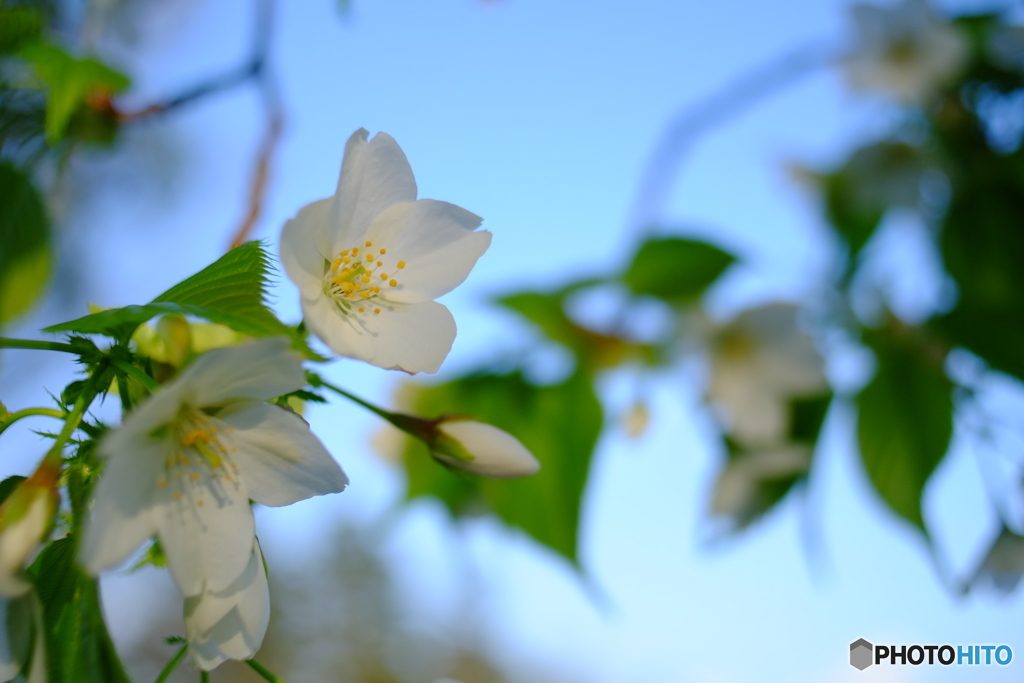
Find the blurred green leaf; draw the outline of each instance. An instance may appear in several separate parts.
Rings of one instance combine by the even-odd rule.
[[[797,398],[790,400],[790,409],[791,421],[789,433],[791,441],[807,444],[814,444],[817,440],[822,425],[833,397],[831,393],[818,396]]]
[[[444,384],[416,388],[415,410],[429,418],[444,414],[463,414],[493,425],[515,435],[537,458],[543,466],[537,475],[513,480],[489,480],[449,470],[432,460],[422,442],[409,439],[405,455],[409,497],[431,495],[441,499],[455,516],[492,511],[506,523],[524,530],[538,542],[577,563],[577,540],[581,501],[593,451],[602,427],[602,409],[589,380],[584,374],[578,373],[561,384],[541,387],[530,384],[519,374],[469,376]]]
[[[927,481],[946,453],[951,438],[953,419],[952,383],[944,374],[942,358],[933,358],[923,349],[906,338],[893,338],[877,334],[869,338],[878,361],[875,378],[857,396],[859,415],[857,428],[862,462],[875,489],[892,510],[927,534],[921,511],[921,499]]]
[[[52,262],[50,239],[50,227],[42,199],[27,175],[11,164],[0,160],[0,242],[3,246],[0,250],[0,327],[28,310],[40,297],[49,278]]]
[[[76,547],[72,536],[49,543],[28,571],[35,577],[35,586],[43,606],[43,616],[47,639],[47,659],[50,683],[131,683],[117,656],[103,619],[96,580],[85,575],[76,563]]]
[[[14,6],[2,5],[0,9],[0,54],[8,54],[16,51],[24,44],[37,40],[42,33],[43,21],[42,17],[36,8],[28,6]]]
[[[62,139],[68,124],[76,110],[85,103],[90,96],[105,95],[121,92],[129,87],[130,81],[126,76],[94,59],[73,57],[57,46],[39,43],[24,47],[18,54],[31,64],[36,75],[46,87],[48,93],[45,128],[48,141],[53,144]]]
[[[641,245],[633,260],[621,278],[634,294],[655,296],[671,303],[687,302],[700,296],[735,260],[732,255],[712,245],[698,241],[680,238],[655,238]]]
[[[542,333],[552,341],[568,348],[586,368],[603,368],[616,366],[628,358],[641,358],[651,362],[656,352],[648,345],[635,343],[617,336],[606,335],[584,328],[573,321],[565,312],[565,297],[574,290],[570,288],[548,293],[532,291],[522,292],[498,298],[497,303],[519,314],[538,327]]]
[[[270,269],[269,258],[262,246],[257,242],[249,242],[232,250],[206,268],[176,285],[145,305],[136,305],[104,311],[46,328],[48,332],[77,332],[87,334],[100,334],[127,339],[138,325],[160,314],[176,314],[194,316],[225,325],[239,332],[257,337],[280,335],[295,337],[293,330],[282,323],[265,304],[266,288]]]

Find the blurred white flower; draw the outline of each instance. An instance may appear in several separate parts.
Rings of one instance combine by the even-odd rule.
[[[762,486],[775,481],[783,481],[799,475],[809,469],[811,458],[811,450],[803,446],[791,446],[743,454],[730,461],[716,482],[712,497],[712,513],[734,520],[738,526],[743,526],[761,513],[764,501],[760,500]]]
[[[231,585],[219,590],[207,590],[199,595],[187,597],[184,606],[184,615],[186,635],[192,657],[202,670],[211,670],[227,659],[243,660],[251,658],[261,646],[269,623],[270,611],[269,587],[258,540],[253,546],[250,559],[244,571]]]
[[[856,4],[851,7],[856,36],[855,49],[842,60],[847,79],[852,87],[865,90],[882,90],[905,104],[921,104],[946,82],[957,74],[967,56],[967,43],[956,28],[934,14],[926,0],[904,0],[901,4],[889,8],[866,4]]]
[[[59,502],[57,487],[60,474],[60,458],[46,457],[32,475],[17,485],[0,506],[0,597],[14,597],[22,595],[29,591],[31,586],[23,571],[29,559],[52,527]]]
[[[531,475],[540,470],[540,464],[525,446],[512,435],[491,425],[471,420],[447,419],[437,424],[437,434],[430,446],[433,455],[453,467],[483,476],[495,478],[513,478]]]
[[[742,312],[732,321],[713,332],[710,340],[711,374],[707,395],[711,402],[722,412],[728,432],[739,443],[750,448],[773,447],[787,440],[790,415],[789,399],[823,393],[828,386],[824,373],[823,361],[811,338],[798,327],[798,307],[788,304],[772,304]]]
[[[492,241],[488,231],[474,232],[483,219],[453,204],[429,199],[416,200],[417,189],[410,165],[395,140],[383,132],[368,141],[368,132],[360,128],[347,142],[336,195],[307,205],[282,228],[281,259],[287,273],[300,290],[304,319],[310,330],[337,354],[360,359],[379,367],[410,372],[436,372],[451,348],[457,330],[449,309],[433,300],[461,284]]]
[[[135,548],[155,534],[159,537],[173,578],[185,597],[218,594],[236,584],[252,561],[255,534],[250,498],[266,505],[282,506],[317,495],[342,491],[347,483],[345,474],[299,416],[263,401],[296,390],[306,384],[300,361],[285,338],[272,338],[206,352],[176,378],[129,413],[121,427],[104,436],[98,450],[108,460],[93,496],[81,550],[83,564],[92,575],[122,562]]]

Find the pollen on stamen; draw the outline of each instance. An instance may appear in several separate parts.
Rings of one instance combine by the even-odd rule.
[[[373,246],[371,241],[366,241],[365,244],[366,247],[370,247]]]
[[[199,480],[201,475],[198,473],[192,473],[190,478],[194,481]]]
[[[377,261],[376,264],[379,267],[383,266],[383,262],[381,261]]]
[[[381,248],[380,251],[381,255],[383,255],[387,253],[387,252],[385,248]]]
[[[374,314],[379,314],[381,311],[381,309],[379,308],[375,308],[373,311]]]
[[[400,261],[396,264],[399,269],[404,269],[406,266],[406,262],[402,261]]]
[[[392,279],[389,283],[390,287],[397,287],[398,283],[396,279]]]
[[[383,280],[387,280],[389,276],[385,273],[382,273],[379,277]]]
[[[360,307],[356,310],[361,313],[365,312],[365,308],[364,307]]]

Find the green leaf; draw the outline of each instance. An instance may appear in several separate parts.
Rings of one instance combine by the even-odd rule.
[[[592,454],[602,427],[602,408],[587,377],[578,372],[562,384],[540,387],[530,384],[519,374],[469,376],[447,383],[418,389],[415,406],[418,413],[431,417],[446,414],[468,415],[513,434],[538,458],[542,468],[537,475],[513,480],[489,480],[446,469],[432,460],[422,442],[410,439],[406,451],[405,464],[408,475],[408,497],[431,495],[440,498],[455,516],[492,511],[506,523],[524,530],[537,541],[576,563],[580,506]]]
[[[734,256],[712,245],[698,241],[680,238],[655,238],[643,244],[621,278],[634,294],[655,296],[671,303],[687,302],[700,296],[735,260]]]
[[[792,441],[797,443],[814,444],[817,440],[822,425],[833,397],[831,393],[810,397],[802,397],[790,400],[790,425],[789,434]]]
[[[857,429],[862,461],[872,484],[883,500],[894,512],[927,533],[921,511],[921,498],[928,480],[946,453],[952,433],[953,384],[944,374],[943,359],[927,355],[926,351],[909,339],[873,335],[870,340],[877,357],[877,370],[874,378],[857,397],[859,413]]]
[[[639,358],[651,361],[655,351],[648,345],[638,344],[620,337],[599,333],[580,326],[569,317],[565,310],[565,296],[574,290],[570,288],[552,292],[526,291],[500,297],[495,302],[519,314],[532,323],[549,339],[568,348],[585,368],[604,368],[618,365],[628,358]]]
[[[29,571],[35,578],[36,589],[43,606],[43,617],[47,640],[47,659],[50,683],[131,683],[118,658],[103,619],[96,580],[84,574],[76,563],[76,545],[72,536],[50,543],[33,564]]]
[[[0,54],[8,54],[16,51],[23,45],[38,39],[42,32],[43,20],[38,10],[28,6],[5,6],[0,6]]]
[[[95,60],[87,58],[80,59],[73,57],[57,46],[42,44],[33,44],[20,50],[19,55],[31,64],[37,77],[45,85],[48,92],[45,127],[47,139],[52,145],[62,139],[68,124],[76,110],[85,103],[89,95],[118,93],[124,90],[131,84],[126,76]]]
[[[280,321],[265,304],[266,288],[270,267],[267,254],[258,242],[249,242],[230,251],[211,265],[161,294],[148,304],[130,306],[104,311],[46,328],[50,332],[77,332],[85,334],[102,334],[126,340],[139,325],[160,314],[173,314],[194,316],[225,325],[237,331],[256,337],[279,335],[295,337],[294,332]]]
[[[0,161],[0,244],[4,245],[0,251],[0,327],[27,311],[41,296],[49,279],[52,263],[49,222],[41,197],[27,175],[11,164]]]
[[[1014,376],[1024,382],[1024,317],[1017,310],[997,309],[986,309],[983,304],[972,304],[965,302],[947,314],[934,321],[935,327],[955,345],[963,347],[986,361],[991,368]]]

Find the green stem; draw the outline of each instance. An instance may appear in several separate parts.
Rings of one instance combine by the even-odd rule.
[[[173,672],[184,658],[187,652],[187,644],[184,644],[160,673],[154,683],[165,683],[169,678]]]
[[[286,683],[284,680],[278,677],[263,666],[253,659],[245,660],[245,661],[252,669],[267,681],[271,683]]]
[[[159,383],[154,379],[130,362],[118,360],[114,362],[115,367],[131,377],[141,384],[151,393],[157,392],[161,387]]]
[[[28,340],[0,337],[0,348],[13,348],[58,351],[77,354],[82,350],[72,345],[61,342],[54,342],[35,340]]]
[[[389,412],[362,399],[341,388],[322,380],[322,378],[318,380],[320,385],[335,392],[341,396],[350,400],[372,412],[398,428],[422,439],[429,441],[436,429],[436,421],[421,418],[400,413]]]
[[[105,372],[101,370],[89,377],[80,394],[72,411],[66,417],[64,426],[44,459],[62,460],[62,449],[81,422],[87,409],[100,392],[98,387],[101,379],[105,379]]]
[[[200,683],[209,683],[210,679],[209,671],[204,670],[200,672]]]
[[[48,416],[60,419],[64,419],[64,413],[56,409],[42,408],[27,408],[9,414],[0,418],[0,434],[17,421],[26,417],[35,416]]]

